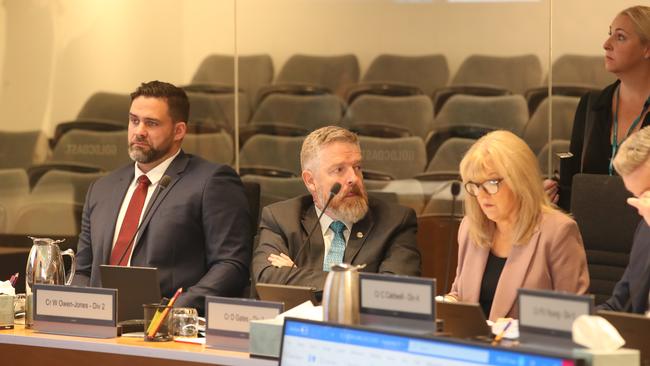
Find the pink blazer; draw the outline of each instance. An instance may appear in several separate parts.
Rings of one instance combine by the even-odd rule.
[[[539,225],[533,234],[529,242],[522,245],[513,246],[510,254],[506,261],[495,292],[489,319],[494,321],[501,317],[518,317],[518,311],[516,304],[518,288],[543,289],[561,291],[579,294],[584,294],[590,285],[585,251],[580,233],[574,220],[558,211],[542,214]],[[450,294],[460,301],[478,303],[482,279],[490,249],[478,246],[469,237],[469,220],[466,216],[460,224],[458,236],[459,247],[457,272]]]

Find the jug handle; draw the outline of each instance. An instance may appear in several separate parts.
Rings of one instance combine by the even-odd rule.
[[[70,256],[71,260],[71,265],[68,277],[66,280],[65,284],[66,286],[71,284],[76,270],[76,260],[74,252],[72,249],[68,249],[60,253],[62,256],[66,256],[64,255]]]

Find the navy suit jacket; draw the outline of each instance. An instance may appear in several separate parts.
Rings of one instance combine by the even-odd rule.
[[[181,151],[165,172],[171,179],[170,184],[148,203],[150,212],[141,224],[140,233],[132,251],[131,266],[157,267],[159,271],[161,294],[170,298],[180,286],[185,293],[176,301],[177,306],[188,306],[203,310],[205,295],[222,296],[239,296],[248,283],[252,236],[247,199],[239,176],[229,166],[214,164]],[[128,188],[134,177],[134,165],[130,164],[100,179],[89,188],[84,207],[77,251],[77,266],[74,284],[101,287],[99,266],[109,262],[116,223],[121,205]]]
[[[629,312],[638,313],[643,313],[647,310],[650,287],[650,273],[648,268],[650,265],[650,228],[644,220],[641,220],[636,231],[633,244],[630,255],[630,260],[621,279],[615,286],[612,297],[598,307],[599,309],[606,310]]]

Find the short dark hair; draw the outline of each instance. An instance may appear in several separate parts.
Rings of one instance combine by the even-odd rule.
[[[142,96],[165,99],[168,105],[169,114],[174,123],[183,121],[188,123],[190,106],[187,95],[184,90],[172,84],[156,80],[143,83],[131,94],[131,102],[138,97]]]

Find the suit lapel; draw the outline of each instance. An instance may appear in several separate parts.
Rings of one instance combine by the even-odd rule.
[[[374,226],[374,220],[370,208],[365,217],[354,225],[353,226],[345,249],[343,262],[352,264],[371,232]]]
[[[466,285],[464,291],[460,294],[461,298],[465,299],[469,302],[473,302],[478,303],[480,298],[480,291],[490,249],[486,247],[480,247],[470,242],[471,247],[468,250],[466,258],[469,259],[464,263],[463,270],[463,280]]]
[[[309,250],[307,263],[321,263],[321,267],[324,260],[324,250],[323,229],[315,228],[310,240],[310,243],[306,243],[307,238],[310,230],[316,225],[320,226],[316,212],[315,207],[313,204],[307,206],[307,208],[302,212],[301,221],[303,232],[300,245],[309,245]],[[295,252],[292,254],[296,254],[301,248],[294,248]],[[299,260],[301,259],[297,258],[295,259]]]
[[[145,235],[146,230],[157,209],[175,185],[180,179],[189,162],[189,158],[182,150],[177,157],[172,162],[165,172],[171,179],[169,185],[159,193],[156,197],[152,196],[152,198],[147,205],[144,219],[141,224],[140,233],[134,244],[133,252],[135,255],[135,249],[141,241],[141,240]],[[161,189],[158,186],[157,189]]]
[[[109,263],[110,254],[112,249],[113,240],[116,228],[117,220],[122,203],[131,182],[134,176],[134,170],[133,165],[130,165],[124,168],[124,172],[120,172],[118,183],[114,185],[111,197],[115,197],[107,203],[108,205],[107,211],[111,216],[110,225],[106,225],[104,231],[102,241],[102,263]],[[121,200],[116,198],[121,197]]]
[[[526,278],[526,274],[536,251],[539,242],[540,234],[539,226],[527,244],[514,246],[513,247],[503,269],[495,293],[491,313],[492,314],[508,314],[513,307],[517,298],[518,289],[522,286]],[[491,314],[490,318],[494,318]]]

